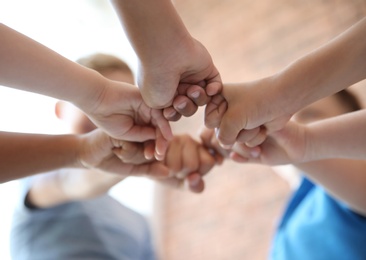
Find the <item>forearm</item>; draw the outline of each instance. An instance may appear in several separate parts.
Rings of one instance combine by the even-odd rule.
[[[28,201],[33,205],[40,208],[46,208],[69,202],[94,198],[108,192],[110,188],[124,179],[126,177],[90,170],[66,169],[63,169],[40,175],[34,178],[28,193]]]
[[[365,136],[366,126],[366,110],[359,111],[347,114],[324,120],[311,124],[306,127],[305,138],[306,142],[305,155],[305,161],[319,160],[321,159],[340,158],[359,159],[363,160],[366,159],[366,140]]]
[[[303,171],[306,176],[314,182],[323,187],[331,195],[347,204],[354,211],[366,216],[366,202],[364,198],[366,197],[366,161],[362,161],[342,159],[334,159],[330,160],[325,160],[306,163],[295,165]]]
[[[337,92],[353,84],[366,78],[366,18],[365,18],[343,33],[328,43],[309,54],[301,58],[290,65],[275,76],[276,90],[279,96],[279,107],[283,110],[293,113],[313,102],[321,98]]]
[[[190,40],[190,35],[176,11],[170,0],[159,0],[155,1],[143,0],[134,1],[118,0],[111,0],[114,7],[134,49],[138,56],[141,62],[153,62],[159,53],[164,53],[171,49],[177,48],[177,47]]]
[[[67,167],[81,167],[77,158],[78,137],[71,135],[47,135],[25,134],[0,132],[0,156],[1,160],[0,167],[0,182],[4,182],[31,175],[42,172],[50,171],[55,169]]]
[[[83,108],[93,100],[96,100],[100,94],[104,83],[104,78],[94,71],[77,64],[65,58],[37,42],[21,34],[0,23],[0,33],[1,37],[0,44],[0,85],[38,93],[65,100],[72,102],[76,105]]]

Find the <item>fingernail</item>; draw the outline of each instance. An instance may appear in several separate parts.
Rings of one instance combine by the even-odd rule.
[[[200,96],[200,92],[198,91],[194,91],[196,92],[193,92],[189,95],[192,97],[196,99],[197,98]]]
[[[232,145],[223,144],[218,138],[218,140],[219,144],[222,148],[227,149],[227,150],[232,148]]]
[[[182,103],[177,105],[177,108],[182,109],[184,109],[186,107],[187,103],[185,102]]]
[[[156,150],[154,156],[156,160],[161,161],[164,159],[164,155],[162,155],[159,153],[160,152]]]
[[[174,117],[175,116],[177,112],[173,109],[168,113],[167,117],[170,118]]]
[[[251,156],[255,158],[258,158],[260,154],[260,150],[258,149],[252,149],[250,152]]]
[[[189,181],[191,185],[195,186],[198,185],[201,179],[201,177],[197,175],[193,176],[192,176]]]

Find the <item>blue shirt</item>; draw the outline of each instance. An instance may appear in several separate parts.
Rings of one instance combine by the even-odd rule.
[[[366,260],[366,218],[352,211],[344,204],[334,199],[327,194],[325,190],[304,178],[299,188],[290,201],[281,221],[274,239],[269,259],[278,260],[335,260],[339,259],[346,260]]]
[[[11,236],[11,251],[12,259],[21,260],[74,260],[78,259],[97,260],[113,259],[120,260],[151,260],[155,259],[148,223],[143,216],[124,206],[108,195],[105,195],[94,199],[67,203],[52,208],[31,210],[24,206],[24,196],[22,196],[22,204],[15,210]]]

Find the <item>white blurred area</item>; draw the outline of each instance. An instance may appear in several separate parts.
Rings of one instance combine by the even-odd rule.
[[[68,59],[75,60],[83,56],[97,52],[113,54],[123,59],[135,70],[136,66],[136,57],[123,32],[122,28],[114,11],[108,0],[0,0],[0,21],[10,27],[45,45]],[[55,100],[41,95],[33,94],[0,86],[0,131],[9,131],[33,133],[60,134],[66,132],[65,126],[54,116],[54,108]],[[147,216],[151,216],[152,210],[154,185],[149,179],[135,178],[129,178],[111,190],[111,194],[126,205]],[[0,259],[5,260],[10,259],[8,238],[10,229],[12,210],[17,201],[18,189],[18,182],[14,181],[0,185],[0,205],[1,209],[0,220]]]

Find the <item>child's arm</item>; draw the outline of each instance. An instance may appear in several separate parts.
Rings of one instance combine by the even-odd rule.
[[[167,168],[159,162],[152,162],[149,164],[135,165],[127,163],[123,163],[113,152],[114,149],[119,149],[121,142],[110,137],[100,130],[96,130],[90,133],[82,135],[47,135],[27,134],[0,132],[0,156],[1,160],[0,167],[0,182],[8,181],[42,172],[46,172],[62,168],[97,169],[116,174],[124,173],[132,175],[136,175],[143,174],[163,177],[169,174]]]
[[[144,144],[118,141],[118,145],[115,143],[114,153],[125,163],[132,164],[145,164],[152,167],[162,167],[162,171],[158,171],[152,170],[144,172],[135,172],[134,176],[144,176],[152,178],[165,185],[177,188],[180,188],[185,180],[188,184],[190,190],[197,193],[203,191],[204,187],[202,176],[208,172],[215,164],[215,160],[207,150],[200,144],[188,136],[177,136],[171,142],[169,146],[169,152],[165,164],[169,167],[170,177],[162,178],[160,174],[165,170],[161,162],[156,162],[155,166],[152,164],[153,160],[146,159],[144,155]],[[49,173],[36,176],[32,181],[27,197],[28,202],[37,207],[44,208],[51,207],[63,203],[76,200],[89,199],[105,193],[113,186],[132,174],[128,171],[120,171],[119,174],[109,174],[93,169],[72,169],[62,169]]]
[[[365,78],[366,74],[366,17],[333,40],[309,54],[299,59],[275,75],[253,82],[237,84],[235,92],[224,87],[222,98],[217,97],[215,102],[210,102],[206,109],[206,125],[210,127],[218,127],[220,131],[218,137],[221,143],[225,145],[232,145],[237,139],[239,135],[263,125],[271,131],[281,129],[289,119],[292,114],[309,104],[321,98],[339,91]],[[228,110],[222,112],[225,108],[225,98],[228,103]],[[222,111],[217,111],[218,106]],[[243,90],[239,90],[241,85]]]
[[[366,155],[366,142],[358,143],[363,138],[364,141],[364,131],[353,132],[347,130],[348,136],[342,135],[332,130],[330,123],[339,123],[344,125],[346,129],[354,129],[351,123],[352,119],[356,121],[361,120],[366,117],[366,110],[328,119],[311,124],[307,126],[297,124],[291,121],[285,128],[277,132],[270,134],[260,147],[252,148],[236,143],[233,148],[232,158],[238,162],[261,163],[273,165],[290,163],[310,159],[305,151],[307,146],[306,143],[315,143],[316,145],[308,145],[315,150],[311,153],[313,157],[315,152],[320,150],[317,145],[323,146],[327,138],[333,138],[334,140],[328,139],[330,143],[340,147],[332,149],[340,149],[344,148],[347,152],[347,147],[352,148],[357,143],[363,148]],[[353,210],[361,214],[366,215],[366,204],[365,200],[366,192],[366,160],[338,159],[327,159],[294,164],[297,168],[301,169],[306,176],[313,181],[326,189],[328,193],[347,204]],[[202,135],[205,145],[219,151],[223,154],[228,154],[228,150],[223,150],[219,145],[211,129],[206,129]],[[358,154],[363,151],[357,150],[352,154],[358,159],[365,159],[366,157]],[[304,134],[308,131],[315,132],[318,130],[323,133],[315,136]],[[325,152],[325,157],[329,158],[329,153]],[[343,139],[343,144],[338,142],[338,140]],[[350,157],[349,153],[343,157]],[[350,120],[344,120],[347,116]],[[311,158],[315,160],[322,158]],[[345,140],[349,137],[349,142]]]
[[[138,84],[145,102],[150,106],[156,108],[165,108],[171,106],[174,101],[173,107],[177,110],[185,114],[185,107],[179,109],[179,105],[186,104],[186,107],[194,106],[193,102],[197,104],[204,100],[206,95],[211,96],[220,92],[222,88],[221,78],[216,68],[213,63],[210,55],[204,46],[190,35],[170,0],[146,1],[129,1],[113,0],[112,2],[133,47],[136,52],[139,59]],[[188,99],[182,96],[178,99],[174,100],[176,92],[187,85],[198,86],[197,90],[201,93],[201,98],[196,98],[192,93],[187,93]],[[200,88],[205,86],[206,93]]]
[[[175,176],[178,181],[174,181],[176,186],[179,182],[183,183],[184,179],[186,179],[190,189],[194,192],[202,192],[204,188],[204,183],[202,179],[203,176],[208,173],[217,162],[217,156],[212,155],[208,149],[188,135],[182,135],[174,137],[170,144],[165,161],[165,165],[169,168],[171,176]]]
[[[329,194],[345,203],[354,211],[366,217],[366,203],[365,199],[366,195],[366,161],[345,159],[329,159],[327,160],[323,160],[299,164],[295,164],[296,167],[303,171],[304,174],[315,183],[322,186]]]
[[[264,142],[259,146],[251,148],[243,144],[236,143],[233,148],[234,153],[230,155],[236,160],[248,160],[261,163],[273,165],[296,163],[300,163],[318,160],[337,158],[362,160],[366,158],[366,141],[365,137],[366,121],[364,120],[366,116],[366,109],[322,120],[306,125],[299,124],[291,121],[281,130],[270,133]],[[257,157],[251,155],[253,154],[257,155]]]
[[[171,139],[171,131],[168,123],[163,116],[161,111],[151,109],[144,104],[138,89],[131,85],[109,80],[92,70],[88,69],[65,58],[44,46],[0,23],[0,33],[1,37],[0,44],[0,84],[6,86],[42,94],[72,102],[81,109],[100,127],[113,137],[119,139],[137,141],[143,141],[156,138],[155,128],[160,128],[163,139]],[[161,145],[157,144],[158,153],[164,155],[166,146],[163,140]]]
[[[123,180],[125,176],[114,174],[110,174],[96,170],[76,169],[67,168],[38,175],[32,178],[26,198],[28,203],[38,208],[47,208],[72,201],[90,199],[101,195],[105,193],[116,184]]]
[[[297,124],[293,122],[289,122],[285,128],[277,132],[270,134],[260,147],[261,150],[257,158],[253,158],[250,153],[252,149],[239,144],[235,145],[234,149],[237,154],[232,154],[233,159],[240,162],[257,162],[274,165],[279,164],[295,163],[295,166],[304,171],[305,175],[316,183],[322,186],[332,195],[336,198],[348,204],[351,209],[361,214],[366,215],[366,204],[364,198],[366,194],[365,186],[366,182],[366,141],[364,137],[366,123],[364,119],[366,115],[366,111],[363,110],[319,121],[306,126]],[[333,157],[338,159],[328,159]]]
[[[186,182],[190,190],[197,193],[202,192],[204,188],[203,175],[209,172],[216,163],[222,162],[222,156],[219,154],[214,154],[202,144],[198,142],[188,135],[173,136],[175,137],[170,141],[167,153],[167,155],[164,161],[164,165],[169,169],[170,174],[170,178],[162,178],[158,180],[162,184],[174,187],[179,188]],[[128,151],[119,150],[115,152],[122,161],[134,163],[135,162],[128,157],[132,154]],[[146,152],[146,146],[148,142],[141,144],[135,144],[141,147],[140,150]],[[141,156],[145,160],[146,156]]]
[[[132,172],[122,169],[116,174],[109,174],[98,169],[85,169],[65,168],[50,172],[38,175],[32,178],[26,198],[28,204],[38,208],[47,208],[72,201],[90,199],[106,193],[109,189],[129,176],[144,176],[157,179],[164,177],[159,173],[168,173],[168,169],[164,167],[162,163],[154,162],[154,159],[149,160],[144,157],[144,144],[111,139],[113,146],[113,151],[110,155],[112,159],[116,153],[122,159],[124,164],[130,164],[137,165],[144,164],[150,167],[163,167],[161,172],[156,171],[156,174],[149,169],[145,172]]]

